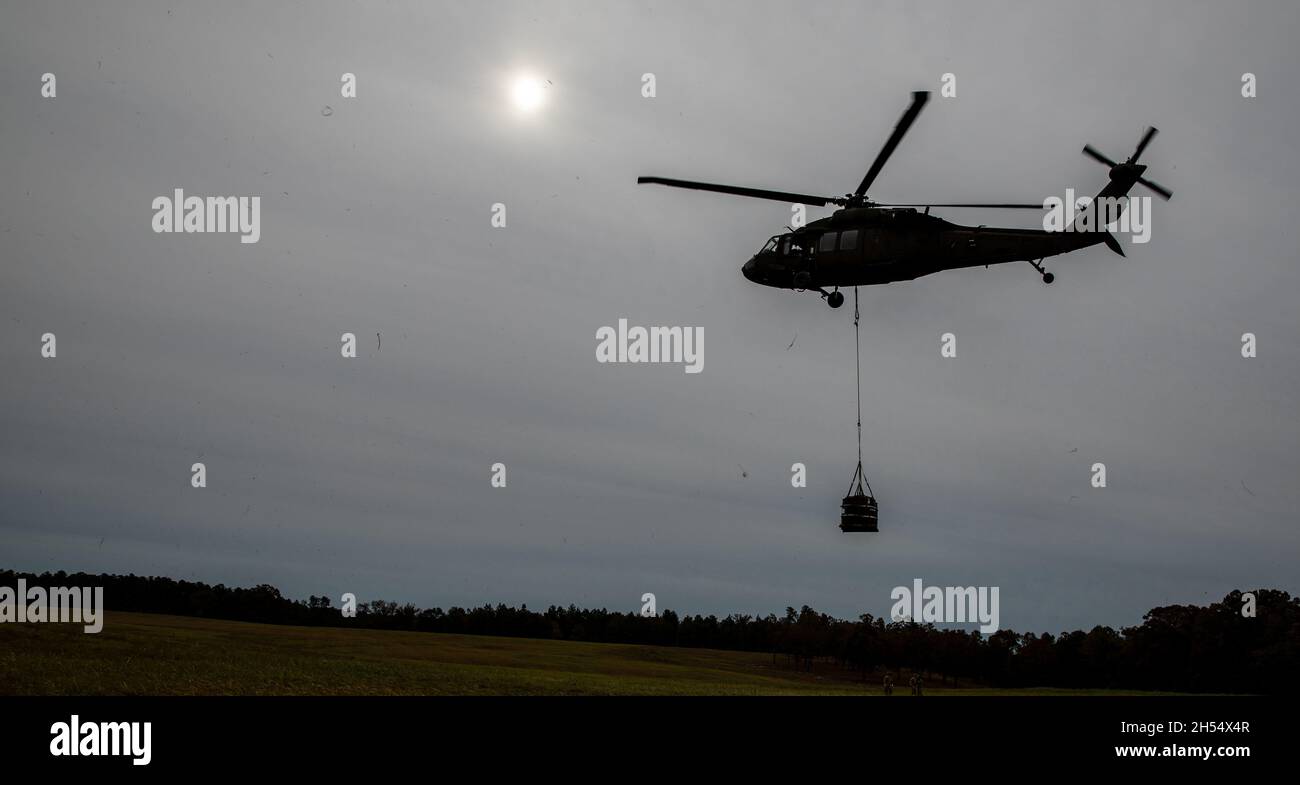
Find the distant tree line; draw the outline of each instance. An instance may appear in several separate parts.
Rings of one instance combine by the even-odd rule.
[[[1255,590],[1255,616],[1243,616],[1243,594],[1236,590],[1209,606],[1175,605],[1151,609],[1140,625],[1117,629],[1101,626],[1054,635],[1000,631],[989,635],[910,622],[894,622],[864,614],[854,621],[837,619],[809,608],[787,608],[783,615],[680,616],[669,609],[648,618],[632,612],[552,606],[543,612],[497,604],[474,608],[426,609],[380,600],[357,604],[355,617],[346,618],[327,596],[311,596],[307,601],[287,599],[274,586],[231,587],[157,577],[0,571],[0,584],[14,587],[20,577],[30,586],[103,586],[105,603],[111,610],[170,614],[254,622],[723,649],[769,653],[793,667],[811,670],[816,663],[860,672],[864,678],[883,669],[921,671],[948,681],[958,679],[1003,687],[1111,688],[1191,692],[1300,693],[1300,599],[1278,590]]]

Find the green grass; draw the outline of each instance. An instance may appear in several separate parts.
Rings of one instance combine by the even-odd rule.
[[[85,634],[77,624],[0,624],[0,694],[47,695],[557,695],[880,695],[879,680],[864,684],[853,674],[825,666],[810,674],[785,667],[783,657],[774,665],[771,655],[698,649],[387,631],[281,626],[161,615],[109,612],[101,634]],[[1086,694],[1068,690],[947,689],[927,685],[926,694]],[[905,686],[894,694],[907,696]]]

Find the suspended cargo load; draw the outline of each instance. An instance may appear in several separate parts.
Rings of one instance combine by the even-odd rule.
[[[845,496],[842,502],[842,512],[840,528],[844,532],[878,532],[878,505],[875,499],[867,494]]]
[[[857,532],[878,532],[878,504],[870,492],[870,485],[866,482],[861,464],[859,461],[849,490],[849,494],[843,498],[840,528],[844,533]]]

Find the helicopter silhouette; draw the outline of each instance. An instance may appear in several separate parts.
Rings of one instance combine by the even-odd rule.
[[[1168,201],[1173,193],[1143,176],[1147,167],[1136,162],[1158,130],[1148,127],[1131,157],[1118,164],[1087,144],[1082,152],[1109,167],[1109,182],[1093,200],[1095,204],[1116,204],[1094,230],[1055,231],[958,225],[929,214],[930,208],[1046,209],[1044,204],[989,203],[915,204],[878,203],[868,199],[866,193],[928,100],[929,92],[913,92],[912,101],[855,191],[838,198],[657,177],[639,177],[637,182],[817,206],[835,205],[841,207],[833,215],[770,238],[760,251],[742,266],[742,275],[751,282],[770,287],[819,292],[833,309],[845,302],[839,287],[875,285],[911,280],[940,271],[1024,261],[1035,267],[1047,285],[1056,277],[1042,267],[1042,259],[1103,243],[1123,257],[1121,245],[1104,227],[1121,216],[1128,192],[1139,182]]]

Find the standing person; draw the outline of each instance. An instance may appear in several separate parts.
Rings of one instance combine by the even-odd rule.
[[[894,682],[892,674],[887,672],[884,676],[883,682],[884,694],[887,696],[892,696],[893,690],[893,684]]]

